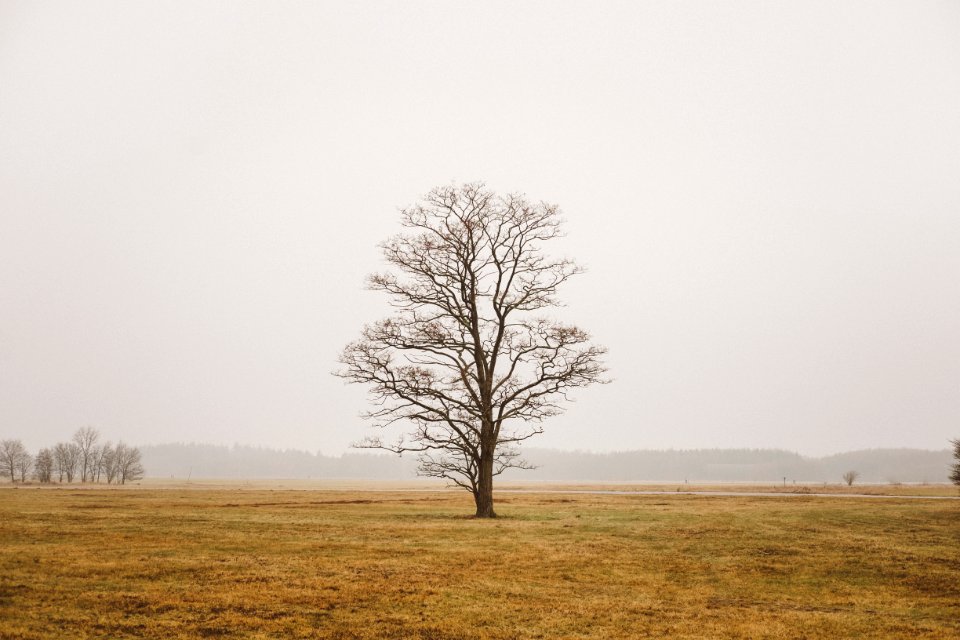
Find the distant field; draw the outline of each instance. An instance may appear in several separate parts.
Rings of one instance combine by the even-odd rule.
[[[960,497],[960,492],[955,486],[942,483],[908,484],[860,484],[852,486],[837,484],[784,484],[770,483],[766,484],[748,483],[704,484],[664,483],[588,483],[584,484],[542,483],[504,483],[500,486],[505,489],[556,491],[650,491],[732,493],[753,493],[802,495],[819,494],[842,495],[897,496]]]
[[[616,491],[725,492],[792,494],[806,495],[814,493],[897,496],[929,496],[960,497],[960,488],[944,483],[897,483],[856,484],[850,487],[844,484],[802,483],[695,483],[659,482],[603,482],[565,483],[546,481],[523,481],[501,480],[497,485],[500,490],[543,491]],[[437,491],[449,488],[444,481],[424,478],[412,478],[408,480],[316,479],[263,479],[203,478],[188,480],[181,478],[148,478],[126,486],[122,489],[239,490],[338,490]],[[80,485],[50,485],[28,484],[27,488],[53,489],[80,488]],[[117,489],[122,488],[114,485],[86,485],[82,488]],[[0,482],[0,490],[10,487]]]
[[[759,497],[502,493],[496,521],[477,521],[465,516],[473,510],[466,494],[402,490],[370,491],[372,486],[316,490],[292,483],[272,489],[228,483],[160,487],[149,483],[129,488],[0,489],[0,638],[416,638],[438,640],[480,638],[631,638],[636,637],[725,638],[960,638],[960,501],[769,496]]]

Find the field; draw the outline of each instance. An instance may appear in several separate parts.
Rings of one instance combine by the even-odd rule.
[[[496,521],[474,521],[468,495],[448,492],[192,485],[107,488],[0,489],[0,638],[417,638],[437,640],[480,638],[960,638],[960,501],[796,496],[604,495],[544,493],[500,493]]]

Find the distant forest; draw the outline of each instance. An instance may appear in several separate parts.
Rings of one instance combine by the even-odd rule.
[[[534,471],[510,471],[501,478],[508,480],[583,482],[764,482],[840,483],[843,473],[853,470],[859,473],[858,483],[947,482],[952,459],[950,450],[888,449],[861,450],[822,457],[807,457],[784,450],[752,449],[649,450],[598,453],[530,448],[525,451],[525,458],[538,467]],[[141,446],[143,464],[149,477],[262,479],[271,478],[298,479],[409,479],[416,476],[416,458],[363,452],[331,456],[296,450],[284,450],[236,445],[228,446],[177,443]]]

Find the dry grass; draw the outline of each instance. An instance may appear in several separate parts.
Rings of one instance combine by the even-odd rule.
[[[5,638],[424,638],[613,638],[660,637],[717,638],[960,637],[960,501],[881,500],[798,497],[615,496],[532,494],[501,494],[497,521],[473,521],[468,496],[447,493],[269,490],[246,488],[155,489],[144,486],[126,489],[0,490],[0,637]]]
[[[500,488],[526,490],[572,490],[629,492],[631,491],[682,492],[790,494],[810,495],[817,494],[844,495],[942,497],[951,497],[960,496],[960,492],[956,486],[944,483],[905,484],[895,483],[873,484],[857,484],[850,486],[843,484],[799,483],[768,483],[764,484],[750,483],[704,484],[668,483],[600,483],[566,484],[543,482],[526,482],[524,483],[501,483]]]

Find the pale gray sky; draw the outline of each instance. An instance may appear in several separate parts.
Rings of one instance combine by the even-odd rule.
[[[0,437],[20,437],[32,448],[53,443],[86,423],[131,442],[191,441],[256,444],[338,452],[364,434],[365,392],[329,375],[341,347],[388,310],[384,299],[363,289],[363,276],[380,267],[376,243],[398,230],[396,211],[436,185],[473,180],[560,204],[568,220],[568,238],[555,250],[578,258],[590,271],[568,287],[563,319],[579,322],[610,348],[611,385],[582,391],[566,416],[553,420],[536,446],[593,449],[723,447],[782,447],[812,454],[880,446],[944,447],[960,426],[960,2],[303,2],[0,2]]]

